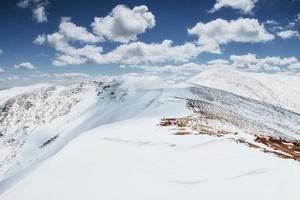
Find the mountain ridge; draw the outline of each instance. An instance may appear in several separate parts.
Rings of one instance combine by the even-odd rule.
[[[49,165],[56,170],[56,179],[60,176],[64,177],[62,170],[70,167],[68,163],[60,159],[61,155],[71,163],[78,162],[76,154],[80,155],[81,165],[88,167],[83,163],[91,162],[100,167],[102,158],[95,156],[97,151],[113,151],[118,152],[119,159],[128,159],[133,162],[127,164],[128,168],[148,162],[143,159],[135,158],[140,162],[135,162],[133,157],[129,154],[120,154],[123,147],[135,156],[137,152],[149,149],[149,155],[154,163],[152,155],[156,155],[160,161],[167,159],[169,154],[159,154],[159,150],[167,148],[174,157],[177,151],[183,148],[182,153],[195,156],[197,152],[203,155],[215,155],[207,160],[211,164],[216,160],[219,165],[222,160],[217,159],[218,153],[224,151],[224,159],[232,159],[230,155],[237,155],[238,152],[227,150],[233,148],[253,156],[248,158],[234,159],[234,163],[227,165],[235,169],[234,165],[246,167],[239,161],[245,159],[246,164],[261,159],[268,160],[259,167],[271,168],[275,163],[283,169],[290,167],[297,169],[300,156],[298,149],[300,123],[300,115],[296,112],[285,109],[269,103],[210,87],[187,83],[167,86],[163,79],[152,77],[141,77],[131,76],[128,77],[91,81],[67,87],[49,86],[50,92],[46,88],[30,90],[29,94],[20,94],[10,97],[5,96],[4,101],[0,102],[0,107],[6,108],[6,101],[11,102],[10,98],[16,98],[10,109],[6,110],[12,117],[19,118],[18,111],[24,114],[28,100],[40,103],[30,106],[29,110],[38,105],[44,108],[50,98],[50,105],[59,105],[63,108],[67,108],[67,112],[58,107],[54,110],[63,115],[56,115],[52,112],[46,113],[48,119],[54,118],[42,124],[34,124],[28,132],[17,131],[5,132],[4,137],[0,138],[2,143],[7,136],[12,136],[16,133],[23,135],[24,139],[22,144],[15,146],[6,146],[16,153],[9,162],[3,166],[0,184],[3,188],[0,195],[5,199],[13,199],[21,197],[32,199],[40,199],[42,194],[51,192],[41,187],[41,193],[31,194],[40,178],[44,179]],[[180,185],[180,192],[187,185],[195,183],[195,187],[201,183],[206,184],[206,179],[195,179],[184,177],[166,177],[160,174],[167,171],[151,171],[160,180],[150,183],[164,185],[168,182],[174,182]],[[87,181],[81,167],[74,166],[80,177],[80,181]],[[180,168],[174,168],[166,162],[162,167],[175,170],[181,173]],[[61,178],[62,184],[72,184],[73,180],[69,178]],[[209,151],[201,148],[194,151],[188,150],[203,145],[208,147]],[[187,163],[199,166],[197,160],[187,159]],[[75,143],[84,152],[80,153],[72,147]],[[91,169],[96,177],[106,176]],[[136,169],[139,174],[148,177],[142,169]],[[85,195],[78,190],[74,198]],[[236,173],[231,172],[232,176],[240,176],[241,170]],[[211,175],[207,179],[214,177],[211,171],[202,169]],[[289,175],[284,172],[280,172],[280,178]],[[117,149],[112,150],[109,146],[112,142]],[[134,180],[141,181],[138,175],[133,172],[135,176]],[[167,194],[156,188],[157,194]],[[248,167],[253,173],[259,169]],[[27,191],[23,189],[25,184],[31,189]],[[30,117],[38,112],[27,112]],[[147,164],[147,170],[152,170],[152,166]],[[67,197],[63,195],[54,199],[62,199]],[[127,194],[134,194],[132,189],[125,187],[131,192]],[[111,166],[110,159],[105,160],[109,163],[106,167]],[[233,182],[225,182],[230,185],[236,186]],[[37,91],[41,91],[41,95],[34,95]],[[95,157],[85,158],[92,153]],[[89,149],[89,145],[93,146],[93,152]],[[230,173],[227,168],[222,173]],[[279,172],[271,170],[273,175]],[[103,147],[97,145],[99,140]],[[14,120],[22,125],[22,121]],[[172,185],[165,187],[174,189]],[[211,152],[216,147],[216,153]],[[296,173],[295,180],[300,174]],[[98,193],[93,189],[92,194]],[[201,172],[198,176],[205,176]],[[139,186],[132,183],[135,188]]]

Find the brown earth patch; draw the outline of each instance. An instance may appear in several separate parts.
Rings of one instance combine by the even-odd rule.
[[[284,158],[288,158],[300,161],[300,142],[298,141],[289,141],[283,138],[277,137],[279,138],[268,136],[256,135],[256,137],[255,141],[259,143],[263,144],[268,147],[272,149],[273,150],[265,150],[270,152],[271,153],[275,154],[278,156]]]
[[[187,127],[189,121],[188,118],[163,118],[160,123],[161,126],[172,126],[183,127]]]
[[[160,126],[174,126],[176,131],[175,135],[179,135],[202,134],[219,137],[223,137],[228,134],[231,134],[233,137],[229,138],[235,142],[243,144],[251,148],[258,149],[265,153],[269,153],[285,159],[292,159],[300,162],[300,141],[290,141],[286,139],[278,137],[264,135],[255,133],[253,141],[247,141],[243,139],[234,137],[237,133],[230,132],[223,130],[218,130],[214,129],[208,125],[203,124],[191,117],[186,117],[182,118],[163,118],[160,123]],[[188,128],[195,132],[187,131]]]

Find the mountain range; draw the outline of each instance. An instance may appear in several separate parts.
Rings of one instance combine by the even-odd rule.
[[[0,91],[0,199],[92,199],[96,197],[106,199],[198,199],[209,195],[213,199],[221,199],[225,194],[228,199],[294,199],[297,195],[297,182],[300,177],[299,167],[300,155],[300,90],[297,84],[300,83],[300,77],[284,75],[257,74],[222,68],[213,68],[205,71],[185,81],[178,83],[172,83],[160,77],[136,74],[97,79],[68,86],[53,84],[40,84],[24,87],[16,87]]]

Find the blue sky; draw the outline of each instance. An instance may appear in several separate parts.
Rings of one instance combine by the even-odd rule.
[[[175,75],[179,76],[194,73],[211,66],[206,62],[210,61],[215,65],[233,67],[248,71],[297,74],[300,68],[299,60],[300,34],[300,1],[294,0],[221,0],[201,1],[197,0],[181,1],[172,0],[158,1],[138,1],[78,0],[74,1],[66,0],[2,0],[0,4],[0,53],[0,85],[4,87],[21,84],[26,81],[30,83],[48,79],[55,74],[70,74],[66,76],[55,76],[55,78],[64,77],[80,77],[79,73],[94,76],[99,74],[110,75],[137,72],[171,76]],[[41,42],[33,42],[40,34]],[[173,41],[169,43],[163,40]],[[99,19],[97,23],[95,17]]]

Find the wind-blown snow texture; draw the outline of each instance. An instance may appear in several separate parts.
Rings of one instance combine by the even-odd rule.
[[[299,162],[282,159],[236,143],[228,139],[205,135],[173,135],[177,131],[172,127],[159,127],[160,120],[165,117],[182,117],[197,115],[201,123],[208,123],[214,129],[226,129],[233,133],[238,132],[237,136],[247,141],[252,131],[271,136],[284,138],[291,141],[300,140],[300,116],[292,100],[285,108],[278,107],[284,100],[276,95],[284,87],[277,82],[271,93],[262,92],[262,88],[269,88],[268,84],[259,83],[260,87],[248,85],[237,91],[237,95],[220,90],[192,84],[186,84],[167,86],[164,80],[154,77],[130,76],[98,80],[67,87],[52,85],[40,85],[24,88],[16,88],[0,91],[0,108],[1,176],[0,189],[1,199],[149,199],[280,199],[296,199],[297,183],[300,177]],[[221,75],[224,70],[204,72],[189,81],[199,84],[207,74],[213,74],[209,78],[218,82],[224,81]],[[297,81],[283,77],[276,77],[276,81],[282,78],[282,84],[289,80]],[[292,88],[290,95],[298,99],[298,93]],[[240,72],[226,71],[228,78]],[[260,78],[266,80],[274,78],[265,75]],[[251,79],[251,75],[243,74],[243,81],[246,76]],[[264,93],[265,103],[260,101]],[[209,115],[209,119],[200,116]],[[245,84],[240,80],[240,86]]]

